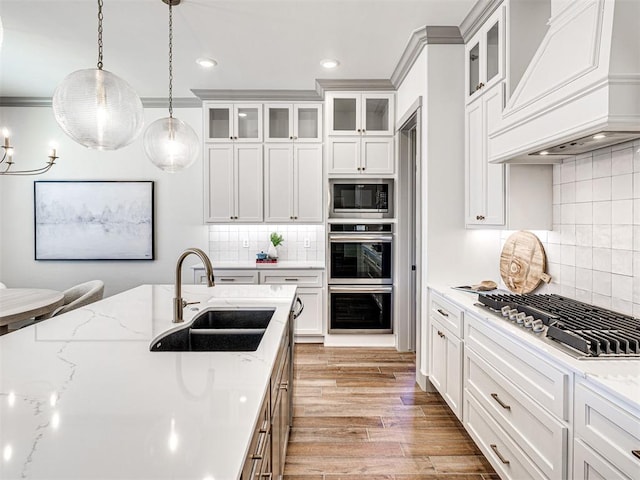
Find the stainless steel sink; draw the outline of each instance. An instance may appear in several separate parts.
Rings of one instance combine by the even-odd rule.
[[[150,351],[255,351],[258,347],[275,309],[216,309],[214,310],[206,310],[196,316],[191,322],[187,323],[180,329],[167,332],[154,339],[150,346]]]

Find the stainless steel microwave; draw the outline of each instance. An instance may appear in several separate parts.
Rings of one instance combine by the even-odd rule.
[[[330,181],[330,194],[329,218],[393,218],[393,179],[384,179],[360,181],[354,180],[340,180],[334,179]]]

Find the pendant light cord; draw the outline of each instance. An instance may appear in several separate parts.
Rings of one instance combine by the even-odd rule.
[[[98,59],[97,66],[98,70],[102,70],[103,66],[103,41],[102,37],[103,31],[103,10],[102,12],[103,4],[103,0],[98,0]]]
[[[172,96],[172,83],[173,79],[172,66],[172,47],[173,33],[172,10],[172,1],[168,1],[169,7],[169,117],[173,119]]]

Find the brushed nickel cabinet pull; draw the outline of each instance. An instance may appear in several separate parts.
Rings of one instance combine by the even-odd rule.
[[[437,312],[441,314],[442,316],[447,317],[449,316],[448,313],[443,310],[439,308],[438,307]]]
[[[281,382],[280,389],[288,390],[288,386],[289,382],[288,381],[286,381],[282,383]]]
[[[490,444],[490,446],[496,455],[500,460],[502,463],[507,465],[510,464],[510,461],[505,459],[498,450],[497,445],[495,444]]]
[[[632,454],[636,457],[640,459],[640,450],[632,450]]]
[[[509,410],[511,409],[511,407],[503,402],[499,397],[497,393],[491,393],[491,397],[503,408]]]

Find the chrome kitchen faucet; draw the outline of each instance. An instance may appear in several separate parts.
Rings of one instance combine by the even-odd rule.
[[[212,265],[210,259],[201,249],[195,248],[188,248],[178,258],[176,266],[175,287],[175,296],[173,302],[174,313],[172,323],[179,323],[183,322],[183,311],[184,307],[190,304],[200,302],[195,302],[189,303],[181,298],[181,276],[182,264],[185,258],[191,254],[197,255],[203,262],[206,272],[207,284],[209,288],[215,286],[215,282]]]

